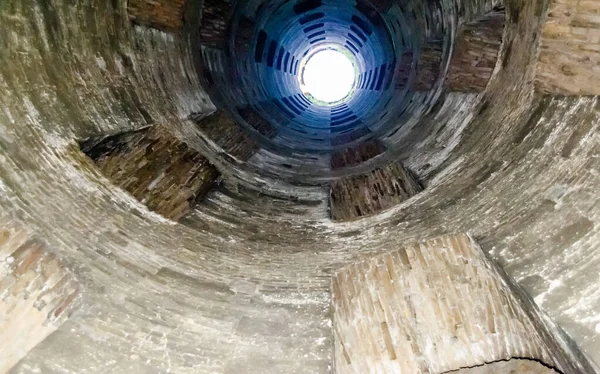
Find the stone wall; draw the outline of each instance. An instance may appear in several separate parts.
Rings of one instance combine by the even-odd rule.
[[[370,141],[363,142],[356,146],[342,150],[332,154],[331,159],[331,168],[334,170],[358,165],[383,153],[385,149],[385,145],[381,142],[377,140],[368,140]]]
[[[203,45],[218,49],[223,49],[225,45],[227,25],[231,14],[231,4],[226,0],[205,0],[203,10],[200,29],[200,40]]]
[[[505,19],[505,14],[503,10],[490,13],[473,23],[466,24],[456,45],[456,49],[452,57],[445,83],[446,87],[452,92],[482,92],[487,86],[497,62],[499,50],[502,41]]]
[[[240,115],[248,124],[262,135],[270,139],[274,138],[277,134],[278,130],[268,121],[259,113],[252,108],[248,106],[249,107],[240,108],[238,111]]]
[[[5,373],[31,350],[64,323],[78,307],[80,303],[80,289],[77,281],[64,267],[54,254],[49,251],[46,244],[26,231],[22,224],[11,220],[0,220],[0,373]]]
[[[454,371],[446,372],[449,374],[514,374],[520,373],[527,374],[559,374],[558,372],[551,368],[545,366],[537,361],[518,359],[513,359],[505,361],[501,361],[474,367],[461,369]]]
[[[375,214],[402,202],[422,191],[422,187],[401,163],[397,162],[361,175],[351,176],[336,180],[331,183],[330,202],[331,218],[335,221],[345,221]]]
[[[175,137],[167,127],[159,125],[137,131],[123,133],[98,139],[91,139],[82,143],[82,150],[93,160],[104,175],[114,183],[127,191],[151,210],[169,219],[177,221],[185,216],[197,201],[203,199],[214,186],[219,176],[217,169],[206,159]]]
[[[220,110],[206,117],[193,119],[204,134],[225,152],[234,157],[242,161],[246,161],[256,153],[259,148],[258,144],[251,138],[247,134],[243,128],[227,113],[222,110]]]
[[[538,61],[536,79],[536,87],[540,92],[567,95],[600,95],[600,89],[600,27],[600,2],[592,0],[553,0],[549,8],[548,17],[542,32],[541,52]]]
[[[129,0],[127,9],[130,20],[135,23],[146,26],[169,32],[174,32],[180,29],[183,23],[183,14],[186,0]]]
[[[420,55],[417,67],[415,82],[415,89],[418,91],[428,91],[433,89],[434,85],[442,71],[442,46],[440,41],[431,41],[425,45]]]
[[[465,24],[457,39],[454,52],[452,56],[444,84],[451,92],[475,93],[482,92],[487,86],[497,62],[499,50],[502,41],[505,19],[505,14],[503,10],[489,13],[475,22]],[[432,89],[442,70],[442,46],[440,40],[431,40],[425,44],[419,56],[415,81],[415,90],[420,91],[428,91]],[[412,54],[408,53],[403,56],[398,68],[400,78],[399,83],[400,87],[407,81],[410,70],[409,66],[412,61]]]
[[[337,273],[333,281],[333,309],[335,348],[335,373],[440,373],[516,358],[526,358],[538,360],[565,373],[588,373],[592,369],[578,361],[577,353],[564,344],[563,336],[555,335],[554,326],[546,324],[546,318],[527,296],[483,252],[467,234],[440,238],[413,245],[346,267]]]

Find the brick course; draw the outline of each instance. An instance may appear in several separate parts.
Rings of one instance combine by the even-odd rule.
[[[183,21],[183,11],[187,0],[128,0],[128,14],[131,21],[138,24],[147,26],[168,32],[176,32],[182,27]]]
[[[205,158],[174,136],[166,126],[157,125],[139,131],[123,133],[100,139],[92,139],[82,143],[82,150],[92,159],[107,178],[130,193],[138,200],[146,205],[150,210],[162,215],[166,218],[177,221],[184,217],[195,203],[205,197],[214,186],[219,176],[217,169]]]
[[[334,181],[331,185],[330,200],[331,218],[335,221],[345,221],[375,214],[380,212],[406,200],[422,191],[422,187],[416,180],[401,164],[397,162],[374,170],[361,175],[347,177]]]
[[[538,59],[536,75],[536,89],[544,93],[568,95],[600,95],[600,89],[600,37],[600,2],[592,0],[553,0],[549,8],[548,17],[543,29],[542,35],[541,52]]]
[[[333,282],[334,356],[336,373],[441,373],[514,358],[526,358],[538,360],[565,373],[584,373],[588,368],[580,367],[578,361],[564,343],[563,338],[552,334],[553,326],[549,326],[541,312],[517,285],[485,255],[479,246],[467,234],[436,238],[345,267],[335,275]]]
[[[80,303],[80,290],[77,280],[49,250],[45,242],[29,233],[20,222],[0,220],[0,282],[0,373],[5,373],[32,349],[65,322],[78,307]]]
[[[220,110],[208,116],[194,120],[207,137],[230,155],[242,161],[246,161],[252,157],[259,149],[258,144],[247,135],[242,127],[228,114],[224,111]]]

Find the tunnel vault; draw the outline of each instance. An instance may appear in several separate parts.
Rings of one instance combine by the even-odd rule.
[[[600,298],[597,287],[600,259],[595,250],[600,239],[598,105],[598,2],[567,0],[508,1],[318,0],[279,1],[171,0],[68,1],[8,0],[0,12],[0,372],[413,373],[491,372],[590,373],[597,371]],[[333,43],[358,59],[357,90],[349,100],[325,108],[296,87],[306,54],[323,43]]]

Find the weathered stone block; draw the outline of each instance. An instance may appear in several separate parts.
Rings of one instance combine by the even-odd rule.
[[[361,143],[354,147],[348,148],[332,154],[331,159],[331,168],[334,170],[358,165],[381,154],[385,151],[385,145],[377,140],[372,140]]]
[[[331,183],[330,201],[331,217],[333,221],[345,221],[375,214],[380,212],[406,200],[423,190],[417,180],[398,162],[376,169],[365,174],[342,178]]]
[[[230,2],[225,0],[205,0],[200,28],[200,40],[203,45],[218,49],[222,49],[225,47],[226,33],[230,16],[232,11]]]
[[[486,87],[491,77],[497,62],[500,47],[502,42],[505,19],[505,14],[503,10],[490,13],[476,22],[465,25],[456,45],[456,50],[452,57],[445,83],[446,87],[453,92],[460,92],[473,93],[482,92]]]
[[[31,235],[22,224],[14,221],[0,221],[0,373],[5,373],[39,343],[53,332],[70,317],[80,304],[80,289],[77,280],[65,268],[55,255],[49,251],[45,242]]]
[[[168,32],[175,32],[179,30],[183,23],[183,11],[187,0],[128,0],[128,14],[131,21],[138,24],[151,27]]]
[[[208,116],[198,119],[191,118],[198,124],[198,127],[205,133],[208,138],[230,155],[242,161],[247,161],[258,151],[259,147],[257,143],[245,133],[244,129],[236,123],[233,117],[224,111],[220,110]]]
[[[475,22],[466,24],[456,41],[454,54],[451,59],[448,71],[443,85],[453,92],[478,93],[485,89],[490,79],[497,62],[500,46],[502,42],[505,18],[504,10],[490,13]],[[415,86],[416,91],[430,91],[438,79],[442,69],[442,45],[440,40],[434,39],[426,43],[420,53],[416,69]],[[412,53],[408,52],[403,55],[397,70],[399,78],[396,88],[402,88],[408,81],[413,58]]]
[[[554,0],[549,7],[548,17],[542,33],[541,51],[537,62],[535,83],[537,90],[543,93],[565,95],[600,95],[600,70],[596,67],[600,66],[600,1]]]
[[[247,107],[238,109],[238,112],[243,119],[252,127],[256,130],[262,135],[270,139],[274,138],[277,134],[278,130],[259,113],[255,110],[249,106]]]
[[[82,149],[97,165],[107,178],[130,193],[151,210],[169,219],[177,221],[185,216],[197,201],[203,199],[214,186],[219,176],[217,169],[204,157],[177,138],[164,126],[157,125],[139,131],[123,133],[99,139],[91,139],[82,143]]]
[[[570,346],[556,326],[547,319],[528,296],[494,263],[484,253],[470,236],[462,234],[439,238],[416,244],[348,266],[337,273],[333,279],[334,356],[336,373],[440,373],[492,363],[513,358],[527,358],[540,361],[565,373],[585,373],[593,371],[577,349]]]

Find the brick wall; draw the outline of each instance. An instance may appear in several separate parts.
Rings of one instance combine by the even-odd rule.
[[[547,325],[540,311],[512,280],[490,260],[469,236],[463,235],[444,237],[413,245],[346,267],[336,274],[333,281],[334,355],[336,373],[440,373],[513,358],[527,358],[539,360],[566,373],[583,373],[590,369],[576,358],[577,352],[568,348],[553,326]]]
[[[232,117],[224,111],[220,110],[213,114],[195,121],[208,138],[220,147],[226,152],[232,156],[242,161],[246,161],[258,151],[258,144],[248,136],[240,125],[238,125]]]
[[[253,20],[242,16],[237,26],[235,37],[235,51],[241,55],[245,55],[250,52],[252,43],[252,39],[255,28],[255,24]]]
[[[172,135],[167,127],[158,125],[138,131],[123,133],[100,139],[92,139],[82,143],[82,150],[93,160],[104,175],[114,183],[127,191],[151,210],[169,219],[177,221],[184,217],[195,203],[203,198],[214,186],[220,174],[205,158]]]
[[[355,147],[349,148],[333,153],[331,157],[331,168],[334,170],[358,165],[381,154],[385,151],[385,145],[377,140],[371,140],[369,141],[363,142]]]
[[[475,22],[464,25],[462,31],[456,41],[455,48],[444,83],[448,90],[455,92],[475,93],[484,91],[496,65],[503,34],[505,19],[505,11],[494,11]],[[442,46],[440,40],[431,40],[425,44],[419,56],[415,80],[415,90],[420,91],[428,91],[432,89],[440,74],[442,67]],[[412,53],[404,53],[398,68],[399,77],[398,88],[402,87],[407,82],[410,71],[410,66],[412,59]]]
[[[440,41],[436,40],[427,43],[422,49],[417,65],[417,70],[415,80],[415,89],[418,91],[428,91],[432,89],[436,81],[437,81],[442,70],[442,46]]]
[[[342,178],[331,183],[330,200],[331,218],[335,221],[345,221],[375,214],[380,212],[406,200],[422,191],[422,187],[406,169],[399,163],[395,163],[374,170],[365,174]]]
[[[225,0],[205,0],[200,28],[200,39],[202,44],[214,48],[223,49],[225,46],[227,26],[231,15],[231,4]]]
[[[243,119],[252,127],[256,130],[262,135],[270,139],[274,138],[277,134],[278,130],[270,123],[259,113],[249,106],[244,108],[239,108],[238,112]]]
[[[138,24],[155,28],[164,31],[171,32],[175,32],[179,30],[183,23],[183,13],[186,0],[128,0],[128,14],[131,21]]]
[[[541,52],[539,56],[536,75],[536,88],[543,93],[570,95],[600,95],[600,27],[600,1],[588,0],[553,0],[550,6],[547,20],[543,29],[541,47]]]
[[[5,373],[31,350],[35,346],[56,330],[76,310],[80,303],[80,289],[77,281],[64,267],[54,254],[49,251],[46,244],[26,231],[22,224],[14,221],[0,220],[0,373]]]
[[[460,92],[473,93],[482,92],[487,86],[497,62],[499,51],[502,41],[505,19],[505,11],[496,11],[488,14],[476,22],[465,25],[456,45],[456,49],[452,57],[445,83],[449,90],[453,92]]]

